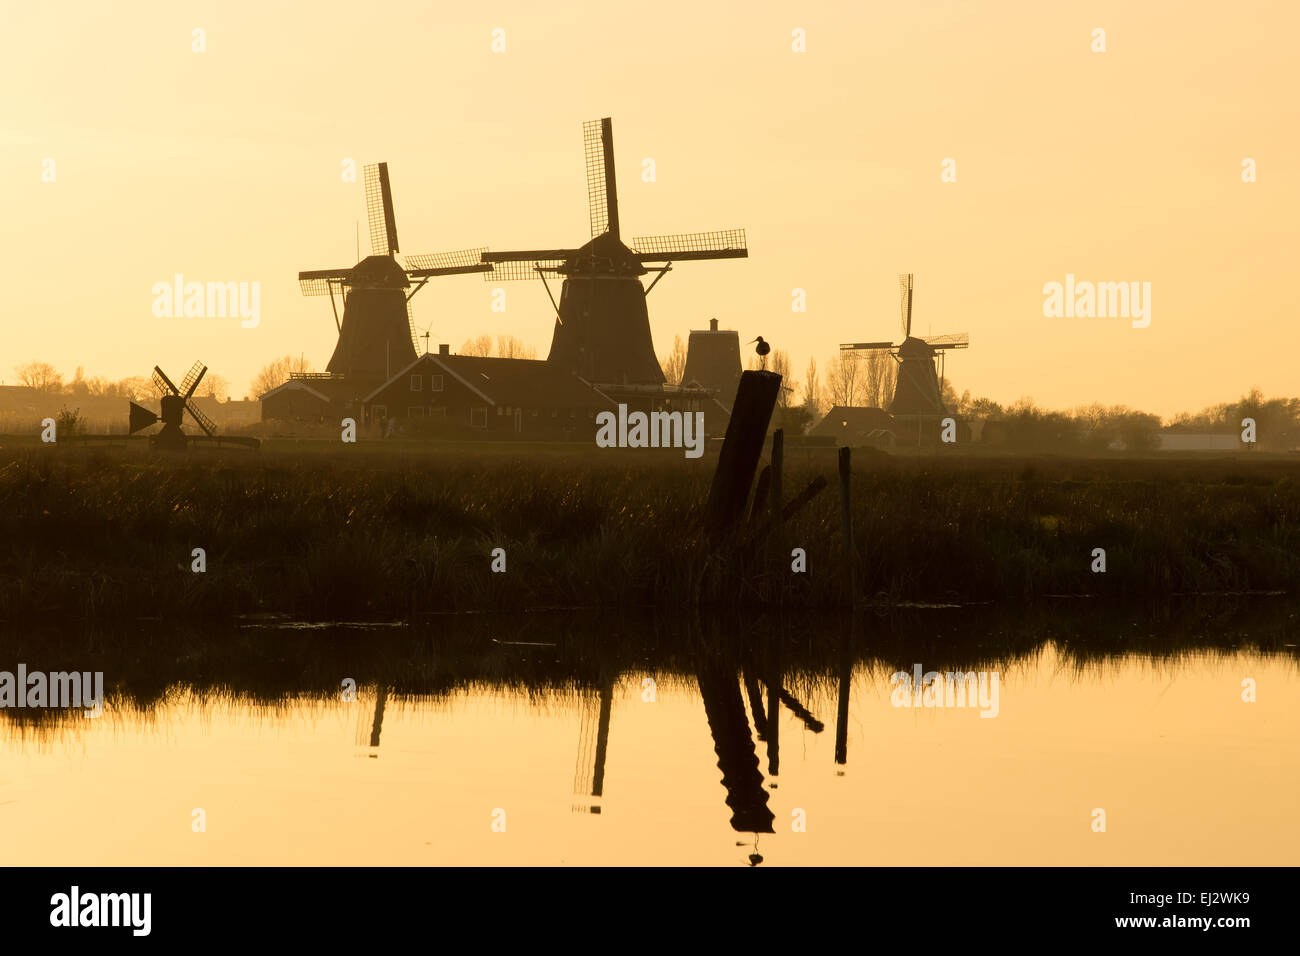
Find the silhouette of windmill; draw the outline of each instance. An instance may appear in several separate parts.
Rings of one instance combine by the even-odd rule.
[[[152,379],[160,397],[160,414],[156,414],[133,401],[129,402],[129,433],[133,434],[162,420],[163,428],[150,441],[157,447],[171,449],[184,449],[192,436],[187,436],[181,429],[183,414],[187,411],[207,437],[212,437],[216,430],[216,424],[190,401],[208,368],[201,362],[196,360],[178,388],[157,365],[154,369]]]
[[[962,333],[922,337],[912,337],[913,274],[901,274],[899,278],[903,342],[896,345],[888,341],[840,344],[841,352],[885,350],[899,363],[893,398],[887,411],[899,416],[939,416],[947,413],[942,401],[943,360],[947,350],[969,348],[969,334]],[[939,370],[936,374],[936,356],[939,363]]]
[[[590,223],[592,239],[581,247],[483,253],[482,260],[494,266],[486,281],[542,278],[548,273],[564,277],[558,305],[547,283],[545,287],[557,314],[548,361],[572,371],[591,382],[603,384],[662,385],[665,379],[655,354],[645,299],[656,283],[679,261],[748,257],[743,229],[646,237],[623,242],[618,208],[611,118],[584,123],[584,145]],[[659,273],[648,287],[643,287],[640,278],[652,270]]]
[[[367,379],[386,380],[392,370],[403,368],[416,360],[418,344],[410,302],[414,295],[433,277],[491,271],[481,260],[483,248],[405,257],[405,266],[397,260],[399,248],[387,162],[364,167],[365,192],[372,253],[352,267],[299,272],[299,280],[303,295],[329,295],[340,337],[327,367],[328,372]],[[335,294],[344,302],[343,318],[340,322]]]

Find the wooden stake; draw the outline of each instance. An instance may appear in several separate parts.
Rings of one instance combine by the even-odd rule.
[[[772,372],[749,370],[743,371],[711,487],[705,514],[706,530],[715,536],[725,532],[743,515],[783,376]]]
[[[845,578],[851,604],[856,607],[857,601],[854,567],[855,561],[850,494],[851,486],[851,448],[841,447],[838,454],[843,547],[844,551]]]

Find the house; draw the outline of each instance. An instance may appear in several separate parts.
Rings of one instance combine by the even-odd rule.
[[[367,419],[372,422],[388,419],[401,420],[408,431],[453,437],[518,437],[542,439],[594,441],[596,412],[616,409],[616,403],[609,396],[575,374],[546,361],[454,355],[442,344],[438,353],[427,353],[361,398]]]
[[[850,445],[872,445],[880,447],[892,446],[896,439],[896,430],[892,416],[881,408],[844,406],[835,405],[825,417],[808,431],[807,436],[814,438],[832,438],[837,444]]]
[[[336,423],[344,417],[357,417],[361,414],[357,384],[340,375],[328,373],[295,373],[289,380],[263,394],[261,398],[261,417],[263,421],[274,420],[314,423],[323,422]]]

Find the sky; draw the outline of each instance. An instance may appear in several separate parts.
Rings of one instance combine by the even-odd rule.
[[[35,359],[113,379],[205,363],[241,397],[262,365],[289,352],[323,369],[337,338],[328,300],[300,295],[298,270],[351,266],[368,246],[362,183],[343,181],[344,162],[388,161],[403,252],[578,246],[588,238],[581,122],[611,115],[624,236],[746,228],[749,259],[679,264],[649,295],[652,330],[659,355],[710,319],[788,351],[798,381],[811,357],[824,367],[841,342],[890,339],[899,333],[898,273],[915,273],[914,333],[969,332],[971,348],[950,354],[945,371],[958,389],[1006,403],[1029,395],[1040,405],[1125,404],[1167,416],[1235,398],[1251,387],[1294,396],[1300,196],[1300,59],[1293,55],[1300,5],[1287,2],[689,3],[494,2],[479,4],[208,3],[24,4],[0,3],[0,268],[0,380],[14,384],[13,366]],[[540,282],[506,283],[505,312],[493,312],[493,284],[465,275],[434,280],[414,298],[417,324],[454,348],[475,335],[513,334],[547,354],[554,315]],[[153,287],[179,273],[188,281],[259,282],[261,317],[253,329],[230,317],[156,317]],[[1150,283],[1151,322],[1044,315],[1045,283],[1075,281]],[[1243,182],[1243,160],[1253,160],[1255,182]]]

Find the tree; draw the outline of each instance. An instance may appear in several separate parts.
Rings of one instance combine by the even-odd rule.
[[[195,394],[199,397],[211,398],[219,402],[229,401],[229,381],[222,376],[210,372],[204,376]]]
[[[809,412],[812,417],[816,417],[820,414],[821,386],[815,358],[810,358],[803,385],[802,404]]]
[[[286,355],[273,361],[264,367],[253,379],[249,389],[254,396],[260,396],[286,382],[293,373],[310,372],[310,363],[303,358],[296,358]]]
[[[63,383],[62,377],[53,366],[47,363],[33,361],[16,367],[15,372],[21,384],[42,393],[49,394],[56,393],[62,390]]]
[[[464,343],[459,351],[461,355],[483,357],[490,357],[492,353],[493,344],[491,335],[481,335],[473,339],[468,340]]]
[[[536,360],[537,352],[535,347],[527,345],[513,335],[499,334],[497,338],[497,355],[502,358],[525,359]]]
[[[826,391],[828,404],[832,405],[851,406],[855,405],[858,392],[858,374],[860,362],[859,353],[850,351],[832,358],[826,367]]]
[[[872,350],[859,360],[861,367],[861,381],[860,398],[862,404],[869,407],[886,408],[892,402],[897,376],[897,363],[887,350]]]
[[[676,335],[672,349],[667,358],[659,360],[667,384],[674,385],[681,385],[683,380],[687,356],[687,352],[680,335]]]
[[[155,394],[150,379],[142,377],[128,377],[109,387],[116,388],[116,394],[131,400],[140,401],[150,398]]]

